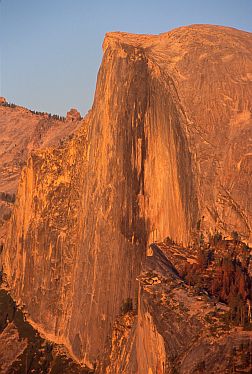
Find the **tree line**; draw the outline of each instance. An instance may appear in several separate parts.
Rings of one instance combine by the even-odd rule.
[[[0,104],[0,105],[5,107],[16,108],[16,104],[5,102],[1,103]]]
[[[53,120],[63,121],[63,122],[67,119],[63,116],[60,116],[56,114],[52,114],[50,113],[37,111],[33,110],[29,110],[32,114],[39,115],[47,115],[49,119],[55,119]],[[13,103],[3,102],[4,103],[0,103],[0,106],[8,107],[12,108],[16,108],[17,106],[17,105]]]
[[[230,310],[228,317],[229,323],[242,326],[246,329],[252,330],[252,281],[247,268],[247,260],[250,250],[247,245],[238,240],[236,233],[232,233],[233,240],[228,241],[222,239],[221,235],[215,235],[210,242],[202,244],[198,247],[197,256],[197,263],[191,264],[187,262],[182,270],[181,275],[188,284],[199,290],[205,290],[218,301],[222,302],[229,306]],[[241,255],[245,260],[241,261]]]
[[[46,113],[48,112],[42,112],[38,111],[30,110],[31,113],[37,115],[47,115],[49,119],[52,119],[61,121],[65,121],[67,119],[63,116],[60,116],[56,114]]]

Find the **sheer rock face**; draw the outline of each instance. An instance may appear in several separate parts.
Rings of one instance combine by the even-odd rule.
[[[251,196],[252,190],[247,183],[251,177],[251,101],[252,79],[252,34],[229,28],[200,25],[194,25],[189,27],[183,27],[158,36],[134,35],[122,33],[113,33],[109,34],[104,44],[126,43],[130,45],[140,46],[144,48],[152,72],[172,77],[186,120],[184,127],[192,156],[197,189],[197,196],[201,213],[202,228],[210,229],[216,227],[227,233],[235,229],[251,240]]]
[[[251,189],[249,185],[251,174],[249,140],[251,133],[251,101],[252,41],[251,34],[227,28],[196,25],[156,36],[109,33],[104,40],[104,58],[100,69],[93,107],[78,134],[64,147],[33,153],[21,178],[16,206],[4,255],[4,269],[14,297],[25,305],[33,324],[48,337],[55,341],[64,343],[77,360],[91,365],[103,351],[114,320],[125,298],[134,298],[136,277],[148,242],[169,236],[179,242],[188,243],[199,220],[203,230],[209,231],[217,229],[229,234],[234,228],[249,240],[251,216]],[[161,348],[164,344],[155,330],[152,337],[153,347],[157,342]]]
[[[21,310],[16,308],[16,305],[1,283],[0,290],[0,373],[24,373],[28,371],[33,373],[78,374],[91,374],[91,371],[75,362],[68,357],[66,351],[63,346],[52,343],[39,336],[38,332],[30,326]]]

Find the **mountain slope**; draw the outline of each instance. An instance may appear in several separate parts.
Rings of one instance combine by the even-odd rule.
[[[49,338],[65,345],[76,360],[92,366],[105,349],[112,331],[112,325],[126,299],[134,299],[137,288],[136,277],[139,273],[148,243],[168,237],[185,244],[193,241],[200,231],[205,235],[218,229],[228,236],[234,229],[247,241],[251,240],[251,156],[252,38],[250,33],[217,26],[193,25],[156,36],[108,33],[104,41],[104,57],[98,76],[95,98],[92,109],[74,138],[62,147],[33,152],[21,177],[18,194],[4,255],[4,270],[14,298],[25,305],[32,323]]]
[[[66,120],[55,115],[51,115],[47,113],[36,113],[25,108],[12,104],[8,104],[4,98],[0,98],[0,131],[1,135],[0,142],[0,173],[1,177],[0,182],[0,242],[4,241],[6,222],[9,218],[11,213],[17,190],[18,181],[20,177],[22,169],[25,165],[30,153],[34,150],[58,145],[69,136],[80,126],[81,122],[78,120],[73,121],[69,118]]]

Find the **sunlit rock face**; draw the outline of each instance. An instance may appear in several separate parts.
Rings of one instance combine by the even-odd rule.
[[[229,372],[232,366],[236,371],[239,367],[248,372],[252,370],[251,359],[251,345],[252,333],[240,327],[229,326],[224,317],[229,309],[225,304],[216,302],[217,299],[210,298],[207,292],[199,294],[196,287],[192,287],[184,282],[178,271],[186,261],[192,261],[191,255],[192,251],[180,248],[167,247],[163,244],[159,245],[153,244],[153,256],[147,258],[141,274],[138,278],[140,285],[138,303],[138,323],[136,331],[136,345],[138,373],[157,373],[168,374],[179,373],[183,374],[202,373],[222,373]],[[134,370],[124,371],[133,374]],[[113,374],[113,369],[108,372]],[[134,326],[130,329],[134,331]]]
[[[73,122],[58,116],[45,113],[38,113],[17,105],[8,103],[5,98],[0,98],[0,191],[0,246],[5,242],[6,234],[6,226],[10,217],[17,190],[18,183],[21,173],[22,168],[26,165],[26,162],[31,152],[35,149],[40,149],[58,146],[76,130],[81,125],[81,121]]]
[[[211,241],[211,250],[214,255],[206,268],[201,261],[199,248],[184,248],[170,241],[165,243],[152,243],[150,247],[152,251],[152,256],[147,256],[138,277],[139,287],[137,307],[130,310],[125,309],[114,323],[109,354],[109,360],[101,360],[95,372],[110,374],[118,373],[133,374],[137,373],[184,374],[203,373],[230,373],[230,366],[235,371],[251,372],[252,367],[251,358],[252,321],[251,316],[251,307],[244,307],[242,294],[248,296],[246,303],[251,303],[252,290],[249,285],[250,281],[240,282],[236,266],[244,270],[240,273],[244,278],[248,276],[247,270],[251,265],[251,256],[246,246],[242,242],[231,240],[220,240],[216,245]],[[225,290],[229,292],[227,287],[229,275],[232,283],[240,283],[240,291],[235,291],[241,295],[235,300],[240,300],[240,308],[235,309],[243,319],[242,326],[234,316],[234,304],[231,297],[229,303],[218,302],[218,294]],[[228,268],[236,272],[235,277],[226,271],[218,271],[219,265],[226,267],[229,262],[237,265]],[[221,272],[226,279],[220,288],[212,287],[219,277]],[[185,268],[191,268],[192,278],[185,277]],[[196,283],[192,280],[195,274],[198,274]],[[229,318],[232,313],[233,322]],[[243,287],[248,287],[245,293]]]
[[[189,243],[197,226],[206,232],[217,230],[227,234],[236,229],[248,241],[251,234],[251,153],[248,140],[251,135],[252,59],[252,39],[249,33],[222,27],[195,25],[156,36],[110,33],[105,37],[103,61],[99,72],[94,104],[77,135],[62,147],[34,152],[22,174],[14,213],[4,254],[4,270],[14,298],[26,306],[31,322],[50,339],[65,344],[74,358],[91,366],[103,352],[112,330],[112,325],[125,299],[134,297],[136,290],[136,276],[139,274],[147,243],[169,236],[178,242]],[[160,346],[159,354],[163,357],[162,341],[157,332],[153,332],[153,342],[158,341]]]

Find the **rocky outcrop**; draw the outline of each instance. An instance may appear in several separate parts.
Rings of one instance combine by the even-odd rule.
[[[66,119],[67,121],[76,122],[74,121],[79,121],[81,120],[81,116],[79,112],[78,113],[77,109],[73,108],[71,110],[67,112]]]
[[[155,243],[150,246],[152,256],[147,256],[139,276],[138,310],[133,310],[122,313],[114,325],[110,349],[109,361],[103,366],[97,368],[99,373],[113,374],[118,373],[132,374],[137,373],[226,373],[233,371],[251,372],[252,366],[251,362],[252,356],[251,348],[252,334],[251,330],[252,322],[250,308],[246,308],[246,304],[252,304],[252,295],[251,280],[240,281],[237,273],[235,278],[230,272],[230,283],[232,288],[228,303],[219,302],[218,293],[223,295],[221,288],[214,288],[211,280],[218,283],[221,272],[226,277],[221,286],[227,290],[229,281],[227,269],[239,258],[240,274],[246,275],[251,262],[251,251],[241,242],[220,240],[217,244],[211,243],[205,244],[205,253],[209,260],[208,265],[202,262],[202,247],[187,249],[175,244]],[[191,277],[184,275],[187,268],[191,268]],[[232,286],[234,281],[240,284],[237,288]],[[225,264],[226,268],[218,269],[221,263]],[[240,305],[237,309],[236,303],[239,299]],[[228,258],[233,259],[228,266]],[[247,293],[242,287],[248,287]],[[245,299],[241,301],[242,294]]]
[[[168,258],[164,254],[158,245],[152,245],[153,255],[147,258],[142,273],[139,277],[140,286],[137,337],[137,360],[139,373],[222,373],[229,372],[231,367],[235,371],[239,368],[248,373],[252,368],[251,361],[251,343],[252,335],[251,331],[244,331],[239,327],[232,326],[228,320],[227,315],[228,307],[222,303],[218,303],[214,298],[209,297],[207,292],[192,287],[183,281],[172,261],[177,256],[177,261],[182,265],[191,260],[189,251],[187,251],[189,258],[178,256],[176,248],[170,247],[166,248]]]
[[[32,154],[22,175],[4,257],[4,270],[15,299],[24,304],[32,323],[50,339],[64,344],[75,359],[92,367],[97,359],[104,351],[112,331],[112,325],[125,299],[133,299],[137,288],[136,277],[139,273],[148,243],[168,236],[185,244],[191,242],[198,228],[205,233],[221,230],[226,235],[235,229],[248,241],[251,236],[251,189],[248,182],[251,175],[249,141],[251,130],[251,93],[252,39],[249,33],[222,27],[196,25],[156,36],[110,33],[105,37],[103,61],[99,72],[94,104],[76,136],[60,148],[52,148]],[[145,356],[138,344],[136,349],[140,373],[171,370],[173,364],[166,358],[168,341],[162,337],[158,328],[152,329],[156,313],[142,300],[139,312],[142,330],[138,335],[139,342],[154,354]],[[174,322],[175,340],[181,355],[184,348],[183,335]],[[198,330],[188,331],[188,324],[183,324],[188,341],[195,338]],[[172,308],[165,310],[161,313],[172,313]],[[147,333],[150,337],[147,345]]]

